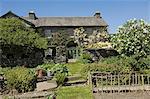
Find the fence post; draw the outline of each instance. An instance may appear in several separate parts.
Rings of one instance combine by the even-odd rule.
[[[144,92],[144,81],[143,74],[141,75],[142,79],[142,86]]]
[[[120,92],[120,75],[118,73],[118,88],[119,88],[118,92]]]
[[[149,80],[150,80],[149,78],[149,74],[146,75],[147,79],[147,85],[149,85]]]
[[[112,82],[112,73],[111,76],[111,91],[113,94]]]

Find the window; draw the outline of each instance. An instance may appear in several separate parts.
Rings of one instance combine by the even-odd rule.
[[[45,32],[45,37],[50,38],[51,36],[51,30],[49,29],[47,29],[43,32]]]

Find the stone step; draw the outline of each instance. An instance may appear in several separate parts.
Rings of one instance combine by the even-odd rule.
[[[12,95],[7,95],[5,96],[9,98],[7,99],[47,99],[49,97],[55,97],[55,94],[53,92],[49,92],[45,91],[39,92],[33,91],[35,92],[30,92],[16,95],[10,96]],[[2,99],[1,96],[0,99]]]
[[[65,79],[67,79],[67,81],[72,81],[82,79],[82,77],[77,75],[78,76],[69,76]]]
[[[65,82],[64,86],[68,86],[81,84],[84,84],[88,81],[84,79],[79,79],[81,80],[77,80]]]

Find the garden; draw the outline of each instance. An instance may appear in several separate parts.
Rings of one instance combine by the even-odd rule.
[[[79,46],[77,46],[80,51],[79,55],[75,62],[65,62],[61,60],[67,57],[66,50],[66,46],[68,42],[72,40],[62,31],[58,31],[61,33],[53,34],[53,38],[49,39],[42,37],[38,33],[39,31],[26,26],[23,22],[13,18],[11,19],[0,19],[0,43],[1,48],[0,50],[0,54],[2,57],[5,53],[9,53],[9,59],[4,58],[0,67],[0,93],[7,99],[7,97],[12,96],[19,95],[23,93],[36,92],[38,84],[42,82],[53,83],[57,85],[53,88],[47,89],[46,92],[53,93],[43,97],[50,99],[53,97],[55,99],[93,99],[93,92],[91,91],[91,87],[88,83],[89,73],[98,71],[101,72],[109,72],[113,74],[124,73],[130,73],[134,72],[146,74],[150,74],[150,24],[143,20],[139,20],[133,19],[128,21],[118,28],[117,33],[109,35],[105,30],[95,30],[90,36],[84,33],[85,29],[81,27],[74,29],[74,36],[73,41]],[[44,57],[40,53],[49,46],[48,45],[55,47],[59,47],[55,60],[40,60]],[[98,56],[89,51],[89,49],[95,50],[100,49],[105,49],[104,51],[100,51]],[[110,55],[104,55],[109,51],[106,49],[111,49],[115,50],[118,54]],[[40,90],[41,93],[45,90]],[[58,56],[64,56],[61,58]],[[38,56],[36,53],[38,51]],[[35,53],[37,56],[34,56]],[[4,50],[7,49],[7,51]]]

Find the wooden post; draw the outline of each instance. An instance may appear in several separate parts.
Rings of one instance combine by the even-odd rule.
[[[111,91],[113,94],[112,82],[112,73],[111,76]]]
[[[103,92],[103,76],[101,76],[101,82],[102,94]]]
[[[137,85],[137,74],[135,72],[135,85]]]
[[[149,86],[150,82],[149,84],[150,80],[149,82],[150,79],[149,78],[149,73],[147,76],[147,77],[148,82],[147,80]]]
[[[118,89],[119,87],[118,94],[120,91],[120,77],[118,73]]]
[[[134,74],[132,74],[132,84],[134,87]]]
[[[125,93],[127,90],[127,81],[125,78]],[[126,78],[126,74],[125,77]]]
[[[142,80],[143,92],[144,90],[144,78],[142,73],[141,78],[142,76]]]
[[[107,90],[108,90],[108,86],[110,85],[108,84],[109,83],[108,78],[110,78],[108,77],[108,73],[106,78],[106,87],[107,87]],[[107,92],[108,92],[108,91]]]

